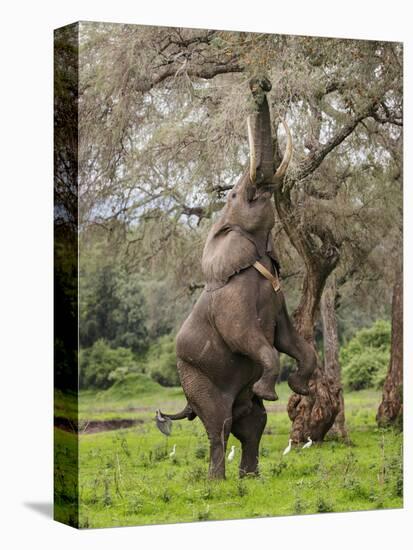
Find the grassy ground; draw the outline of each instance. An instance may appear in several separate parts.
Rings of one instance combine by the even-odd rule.
[[[131,388],[116,388],[100,394],[85,392],[80,397],[80,426],[92,419],[132,418],[142,422],[129,429],[81,435],[79,445],[79,475],[80,527],[96,527],[241,518],[402,507],[402,435],[393,431],[378,430],[374,419],[380,397],[379,393],[369,390],[346,394],[346,411],[352,446],[330,440],[306,450],[294,449],[283,458],[282,452],[288,442],[289,420],[285,410],[290,389],[283,384],[276,388],[281,400],[274,404],[268,404],[268,423],[261,445],[260,478],[238,480],[239,443],[232,435],[228,444],[236,446],[236,459],[227,465],[227,481],[211,483],[207,478],[208,442],[200,420],[174,422],[172,436],[167,438],[155,428],[154,411],[159,405],[165,412],[177,412],[186,403],[181,390],[161,388],[151,383],[143,388],[138,400]],[[67,449],[75,446],[74,435],[56,429],[56,461],[69,467],[71,459]],[[67,478],[58,476],[56,482],[57,494],[56,517],[67,515]],[[176,456],[171,459],[168,454],[176,443]]]

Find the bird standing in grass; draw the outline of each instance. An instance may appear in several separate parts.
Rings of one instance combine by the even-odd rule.
[[[287,447],[285,448],[283,452],[283,456],[287,454],[291,451],[292,443],[292,439],[289,439],[289,442]]]
[[[231,447],[231,451],[229,453],[227,458],[230,463],[234,458],[235,454],[235,447],[233,444]]]
[[[172,458],[175,456],[176,452],[176,444],[174,444],[173,447],[172,451],[169,453],[169,457]]]
[[[311,437],[308,437],[307,440],[308,442],[307,443],[303,445],[302,449],[305,449],[311,447],[313,442],[312,441]]]

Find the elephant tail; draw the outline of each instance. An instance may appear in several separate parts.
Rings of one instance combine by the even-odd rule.
[[[174,414],[169,414],[163,413],[158,409],[156,412],[156,424],[159,430],[166,435],[170,435],[172,428],[172,421],[185,419],[192,420],[197,416],[190,405],[187,403],[183,410],[181,412]]]

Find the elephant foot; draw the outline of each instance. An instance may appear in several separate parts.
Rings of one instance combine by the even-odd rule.
[[[268,386],[264,381],[260,379],[253,386],[253,391],[256,396],[264,400],[270,401],[274,401],[278,400],[278,396],[274,389]]]
[[[239,474],[239,478],[243,479],[244,478],[258,477],[259,476],[259,472],[258,469],[251,470],[251,471],[240,469]]]
[[[293,372],[288,378],[288,384],[292,391],[298,394],[303,395],[309,395],[308,379],[300,375],[299,372]]]

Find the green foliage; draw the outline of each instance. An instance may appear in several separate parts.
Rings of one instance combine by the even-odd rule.
[[[98,339],[104,339],[113,347],[125,347],[130,348],[135,352],[141,352],[145,350],[148,344],[146,321],[146,307],[139,276],[127,274],[125,270],[108,265],[102,267],[96,266],[85,266],[85,272],[81,278],[81,283],[80,340],[82,346],[87,347],[92,346]]]
[[[282,353],[279,355],[280,361],[280,373],[278,378],[278,382],[282,382],[287,381],[288,377],[296,368],[296,361],[288,355]]]
[[[230,519],[310,513],[343,512],[381,508],[399,508],[403,506],[402,434],[394,430],[378,430],[375,417],[382,392],[372,389],[346,393],[346,414],[352,442],[351,447],[336,441],[327,441],[302,452],[294,447],[287,456],[282,456],[291,426],[285,407],[271,408],[268,412],[268,427],[263,436],[262,445],[269,450],[268,456],[260,456],[260,476],[239,479],[238,467],[240,456],[226,466],[226,481],[208,481],[208,458],[196,458],[200,446],[209,447],[208,439],[200,420],[175,422],[171,437],[165,438],[157,429],[154,420],[154,409],[159,406],[171,411],[180,410],[185,402],[182,390],[158,387],[157,392],[144,394],[133,401],[128,397],[115,399],[111,389],[100,392],[85,391],[80,394],[80,419],[82,423],[98,418],[134,418],[140,421],[130,429],[92,434],[82,433],[79,438],[56,429],[58,460],[62,472],[70,470],[71,464],[80,466],[79,483],[79,520],[81,526],[94,528],[101,527],[199,520],[198,512],[205,519]],[[56,479],[57,505],[60,518],[67,509],[71,488],[71,479],[59,474]],[[284,383],[279,386],[280,399],[284,402],[290,392]],[[67,452],[67,442],[76,442],[74,454]],[[175,461],[168,457],[173,445],[177,444]],[[101,394],[112,394],[113,399],[101,400]],[[228,445],[239,444],[231,434]]]
[[[147,375],[139,373],[126,374],[128,375],[117,381],[108,389],[99,395],[100,400],[105,401],[125,399],[139,399],[144,395],[152,394],[160,390],[159,385],[148,377]]]
[[[158,339],[156,343],[150,346],[146,356],[146,371],[155,381],[164,386],[176,386],[180,385],[178,373],[176,366],[176,354],[174,337],[169,334]]]
[[[79,384],[82,389],[92,388],[99,389],[107,389],[117,378],[121,378],[122,374],[139,368],[133,353],[130,349],[120,348],[112,349],[105,340],[101,339],[95,342],[90,348],[80,350],[80,371]]]
[[[328,513],[334,511],[333,507],[332,506],[329,501],[328,501],[322,497],[317,498],[317,512],[320,513]]]
[[[345,383],[350,390],[359,390],[371,387],[381,387],[384,381],[388,366],[390,355],[391,331],[391,325],[388,321],[378,320],[372,327],[360,330],[340,351],[340,357]]]

